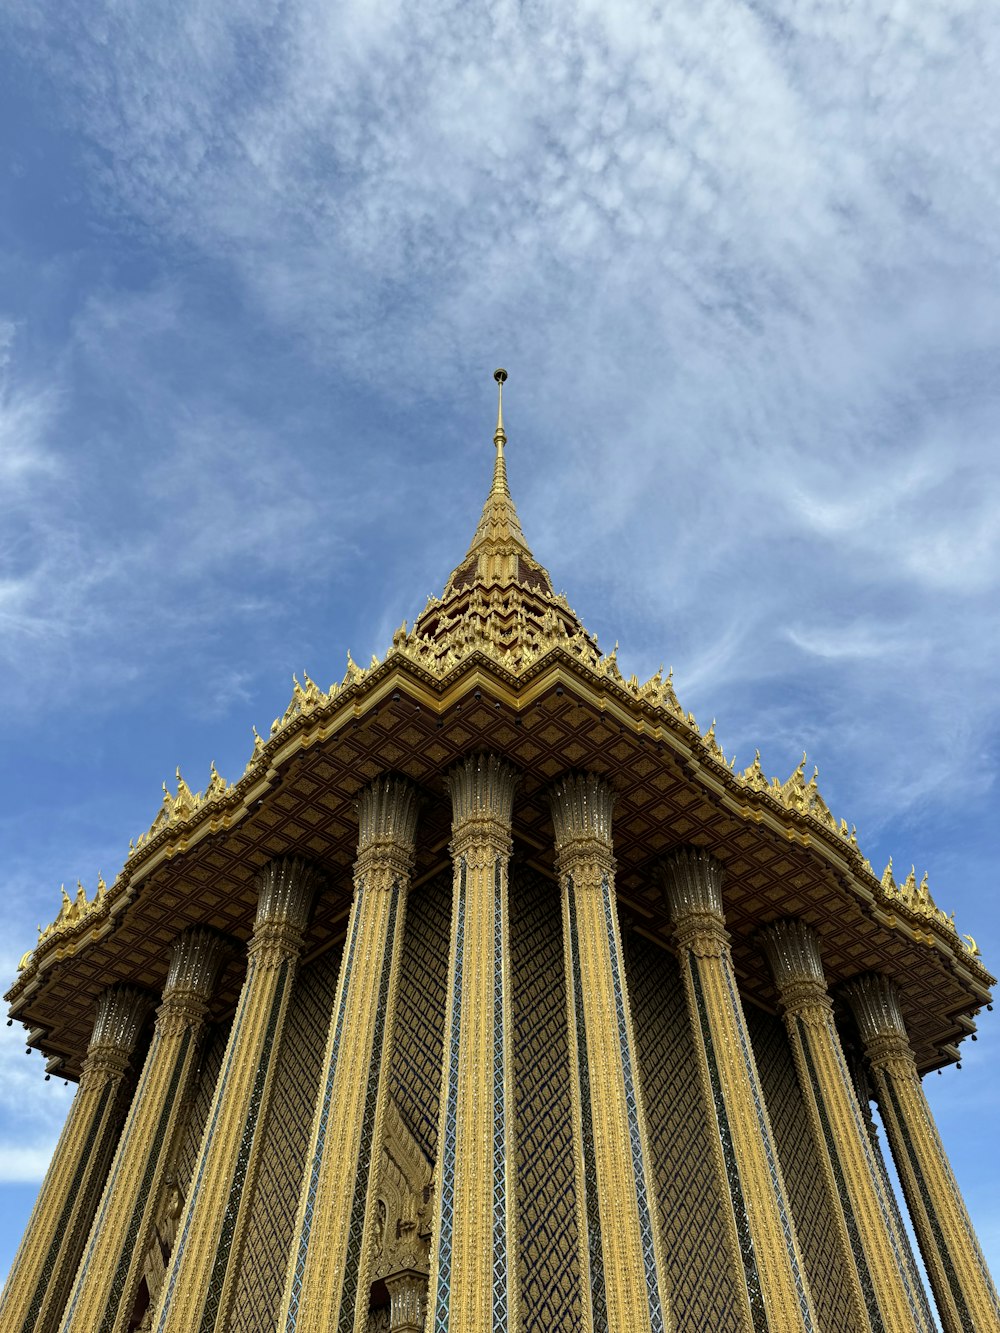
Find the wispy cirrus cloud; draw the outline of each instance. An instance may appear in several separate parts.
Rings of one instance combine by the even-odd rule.
[[[926,0],[921,6],[684,2],[664,8],[544,0],[528,5],[250,3],[102,4],[60,15],[14,0],[4,10],[8,45],[42,87],[48,115],[71,132],[88,224],[74,240],[90,259],[43,354],[21,358],[22,336],[42,323],[34,309],[12,308],[0,334],[8,390],[0,405],[3,642],[6,696],[18,703],[37,681],[71,709],[114,694],[108,682],[177,699],[176,746],[190,748],[227,709],[258,708],[261,679],[304,665],[322,681],[341,672],[344,649],[380,651],[460,558],[480,505],[489,464],[490,369],[507,364],[511,478],[530,543],[606,646],[620,638],[622,666],[647,674],[672,661],[681,698],[745,764],[756,746],[783,777],[808,747],[832,805],[873,840],[935,839],[958,901],[967,890],[963,856],[991,838],[1000,738],[993,664],[1000,653],[1000,465],[996,448],[1000,158],[1000,30],[988,0]]]

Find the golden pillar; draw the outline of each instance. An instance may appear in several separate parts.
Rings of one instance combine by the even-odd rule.
[[[392,1054],[396,996],[417,815],[417,794],[403,778],[381,777],[364,790],[359,801],[360,832],[355,870],[355,894],[331,1023],[290,1262],[281,1326],[290,1333],[364,1332],[368,1326],[372,1239],[368,1231],[377,1187]]]
[[[843,987],[858,1025],[873,1075],[876,1098],[941,1318],[947,1333],[1000,1333],[1000,1303],[926,1099],[908,1038],[896,990],[890,979],[869,973]]]
[[[572,775],[559,780],[549,792],[555,834],[556,864],[561,886],[573,1097],[582,1298],[585,1333],[627,1329],[632,1333],[661,1333],[672,1326],[663,1274],[660,1233],[623,962],[615,893],[611,826],[614,797],[609,785],[597,775]]]
[[[759,1076],[736,983],[721,896],[722,868],[710,855],[696,848],[676,850],[662,865],[663,886],[672,920],[704,1087],[718,1127],[720,1185],[732,1204],[730,1240],[734,1243],[737,1269],[745,1278],[744,1324],[755,1332],[790,1333],[817,1328]]]
[[[225,953],[224,939],[211,930],[192,926],[176,940],[171,952],[168,974],[147,1059],[117,1150],[61,1327],[63,1333],[124,1333],[128,1328],[157,1207],[172,1153],[179,1115],[198,1064],[201,1040],[210,1000]]]
[[[932,1333],[933,1326],[922,1288],[914,1280],[905,1241],[897,1229],[892,1206],[876,1161],[835,1024],[816,934],[805,924],[794,920],[774,923],[759,937],[774,977],[818,1156],[823,1165],[833,1214],[837,1221],[842,1259],[852,1287],[859,1327],[882,1331]]]
[[[500,757],[479,754],[460,762],[446,778],[452,801],[453,903],[437,1168],[437,1204],[429,1286],[428,1333],[516,1333],[520,1325],[515,1247],[516,1197],[507,900],[515,771]]]
[[[318,884],[315,868],[296,857],[286,857],[270,862],[258,875],[258,904],[245,977],[187,1199],[153,1325],[158,1333],[214,1333],[225,1328],[241,1256],[287,1012],[309,915]]]
[[[121,1120],[122,1083],[153,998],[145,992],[127,986],[112,986],[101,995],[77,1092],[0,1300],[0,1327],[11,1333],[48,1333],[58,1327],[105,1180]]]

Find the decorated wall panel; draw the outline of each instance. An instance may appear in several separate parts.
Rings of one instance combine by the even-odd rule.
[[[399,1113],[430,1161],[436,1158],[444,1015],[446,996],[452,889],[451,870],[412,890],[408,901],[403,956],[399,987],[391,1088]]]
[[[283,1290],[304,1162],[338,976],[341,950],[335,948],[301,971],[295,987],[276,1072],[275,1092],[264,1144],[230,1324],[231,1333],[254,1333],[275,1327]]]
[[[213,1024],[205,1033],[199,1068],[183,1111],[177,1139],[173,1166],[168,1171],[155,1217],[153,1233],[143,1263],[143,1276],[150,1306],[156,1305],[176,1235],[177,1227],[190,1184],[202,1136],[207,1119],[227,1042],[229,1024]]]
[[[214,1025],[205,1032],[200,1065],[178,1140],[176,1163],[173,1174],[182,1197],[186,1199],[225,1050],[229,1033],[229,1022]]]
[[[723,1198],[716,1173],[682,981],[674,956],[634,934],[628,937],[626,957],[642,1089],[647,1118],[670,1297],[677,1333],[743,1333],[726,1229]]]
[[[838,1244],[823,1174],[810,1129],[783,1022],[748,1005],[747,1019],[808,1280],[821,1327],[851,1333],[857,1326]]]
[[[524,1333],[574,1333],[581,1325],[575,1178],[572,1144],[571,1101],[561,914],[558,886],[529,870],[513,866],[510,881],[510,927],[514,1038],[514,1073],[518,1155],[518,1257]]]

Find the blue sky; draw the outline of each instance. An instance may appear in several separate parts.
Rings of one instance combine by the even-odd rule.
[[[493,4],[182,0],[50,6],[7,0],[0,21],[0,830],[5,867],[0,967],[5,978],[59,905],[59,885],[113,877],[176,767],[199,789],[212,762],[234,779],[304,668],[324,686],[342,676],[347,649],[363,662],[441,586],[468,543],[489,478],[495,365],[506,365],[510,478],[528,540],[589,628],[641,677],[673,662],[679,697],[745,766],[759,745],[767,772],[787,776],[807,749],[833,813],[855,824],[871,862],[929,871],[933,895],[1000,967],[997,828],[1000,481],[998,450],[1000,32],[990,0],[747,2]],[[1000,1269],[1000,1012],[928,1091],[990,1261]],[[44,1078],[14,1029],[0,1028],[0,1268],[5,1272],[72,1091]]]

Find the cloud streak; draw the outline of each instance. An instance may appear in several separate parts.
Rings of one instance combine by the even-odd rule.
[[[112,0],[55,18],[24,0],[5,7],[7,45],[35,78],[48,115],[70,133],[86,211],[58,318],[12,300],[0,321],[0,684],[27,752],[40,724],[21,702],[43,692],[49,711],[139,716],[150,699],[175,701],[169,770],[229,713],[265,728],[277,705],[261,684],[304,666],[323,684],[341,672],[344,650],[383,652],[398,621],[419,611],[465,550],[487,481],[493,365],[506,363],[510,475],[528,540],[606,647],[620,638],[623,669],[647,675],[672,661],[681,700],[745,765],[761,743],[768,768],[784,776],[808,747],[828,800],[877,847],[914,841],[950,867],[941,903],[979,912],[1000,950],[1000,922],[985,900],[1000,744],[994,664],[1000,654],[1000,548],[998,203],[1000,29],[988,0],[927,0],[919,6],[681,0],[669,6],[502,0],[486,9],[448,3],[192,0],[131,6]],[[89,758],[105,740],[97,724],[81,744]]]

